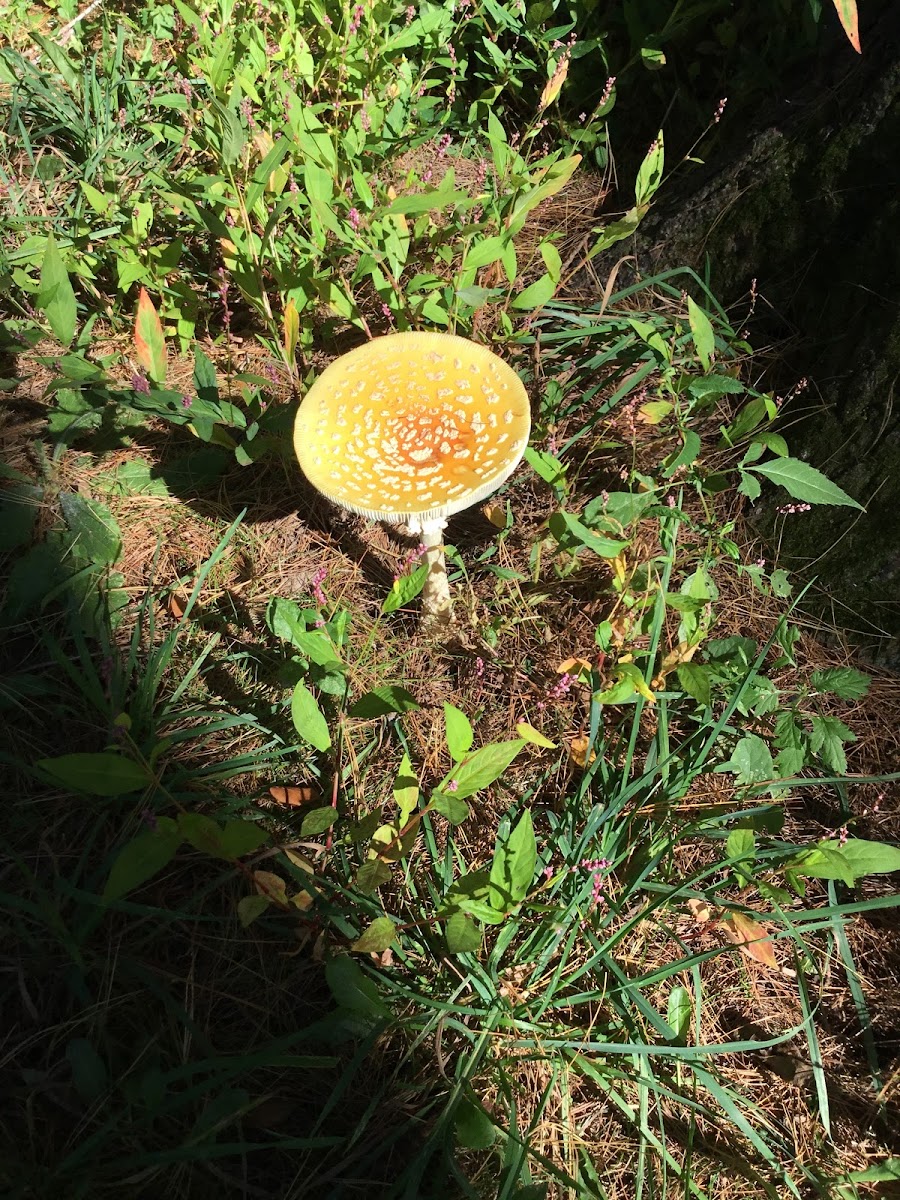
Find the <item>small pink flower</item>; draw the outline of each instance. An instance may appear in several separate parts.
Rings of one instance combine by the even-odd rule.
[[[131,385],[134,391],[140,394],[149,394],[150,390],[150,386],[148,380],[142,375],[137,373],[133,373],[131,379]]]
[[[354,231],[359,229],[361,222],[361,216],[357,208],[353,207],[349,210],[348,219],[350,224]]]
[[[453,793],[457,791],[459,786],[458,781],[452,780],[447,783],[445,790],[448,792]]]

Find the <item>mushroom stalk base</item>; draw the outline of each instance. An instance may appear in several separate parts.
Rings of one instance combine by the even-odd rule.
[[[446,520],[439,518],[422,521],[412,519],[409,523],[410,532],[419,535],[425,550],[422,561],[428,568],[426,579],[422,594],[422,623],[433,625],[447,624],[452,621],[452,604],[446,567],[443,538]]]

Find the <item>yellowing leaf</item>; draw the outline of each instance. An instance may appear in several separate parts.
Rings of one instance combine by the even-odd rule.
[[[252,871],[253,881],[259,893],[272,901],[285,906],[287,902],[285,881],[275,873],[262,870]]]
[[[842,25],[852,46],[857,52],[861,54],[861,45],[859,33],[858,14],[856,0],[833,0]]]
[[[692,898],[687,901],[687,906],[695,920],[699,923],[707,923],[712,917],[712,910],[709,904],[704,900],[696,898]]]
[[[558,63],[553,75],[544,88],[539,101],[539,110],[543,110],[556,100],[568,75],[569,65],[569,54],[564,54]]]
[[[590,679],[592,669],[591,664],[588,660],[582,658],[570,657],[562,662],[556,669],[557,673],[561,675],[566,674]]]
[[[582,768],[587,767],[587,753],[589,744],[589,740],[586,736],[581,736],[570,740],[569,751],[570,757],[574,764]],[[591,763],[596,759],[596,753],[591,751]]]
[[[505,530],[507,523],[506,508],[499,504],[488,504],[483,506],[482,511],[484,515],[490,523],[500,530]]]
[[[300,323],[298,310],[292,297],[285,306],[283,319],[284,331],[284,342],[285,356],[289,363],[293,363],[299,336]]]
[[[155,383],[162,384],[165,380],[167,363],[164,336],[160,320],[146,289],[142,287],[140,291],[134,331],[134,342],[136,357],[146,373]]]
[[[639,416],[644,423],[651,425],[659,425],[673,410],[673,404],[666,401],[650,401],[639,407]]]
[[[551,749],[557,749],[557,745],[551,741],[539,731],[529,724],[525,722],[521,722],[516,725],[516,730],[520,737],[526,741],[538,746]]]
[[[682,664],[690,662],[699,647],[699,643],[690,644],[682,642],[675,648],[667,653],[662,662],[659,669],[659,675],[663,680],[673,670]]]

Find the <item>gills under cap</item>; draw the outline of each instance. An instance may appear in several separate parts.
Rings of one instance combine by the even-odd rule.
[[[377,338],[332,362],[313,384],[300,406],[294,429],[295,451],[304,474],[317,489],[336,504],[367,517],[392,523],[448,517],[487,497],[509,477],[522,457],[530,432],[530,408],[527,393],[517,374],[488,348],[452,334],[407,331]]]

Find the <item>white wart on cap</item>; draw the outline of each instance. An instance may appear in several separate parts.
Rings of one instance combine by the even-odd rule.
[[[329,499],[347,509],[384,522],[421,524],[456,513],[487,497],[507,479],[521,459],[530,433],[530,409],[527,394],[517,374],[501,359],[481,345],[450,334],[409,331],[378,338],[334,360],[317,379],[302,402],[295,424],[294,443],[300,466],[311,483]]]

